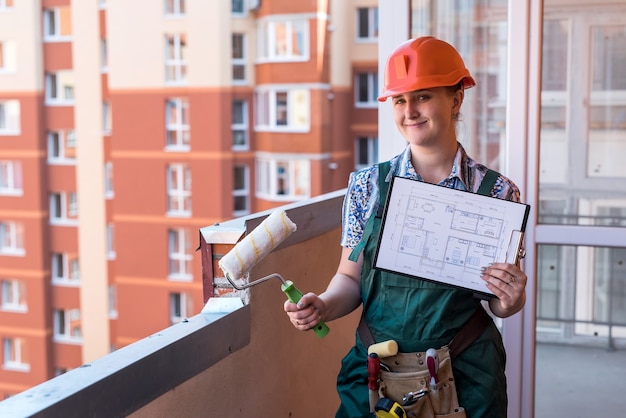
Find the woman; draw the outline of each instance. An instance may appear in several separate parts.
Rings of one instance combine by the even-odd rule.
[[[376,165],[357,171],[351,175],[343,210],[342,254],[337,271],[323,294],[308,293],[296,304],[286,302],[284,308],[294,326],[300,330],[309,330],[321,320],[328,322],[344,316],[363,304],[363,320],[368,326],[375,341],[396,340],[400,352],[418,352],[447,345],[480,306],[472,292],[376,270],[372,266],[381,220],[376,214],[379,207],[384,206],[385,189],[393,175],[406,177],[459,190],[477,192],[488,169],[470,158],[457,141],[455,124],[464,99],[464,90],[474,86],[475,82],[457,51],[449,44],[433,37],[423,37],[403,42],[388,58],[385,74],[385,89],[378,100],[385,101],[391,97],[395,124],[408,143],[403,153],[391,159],[386,166],[390,172],[379,179],[379,171],[383,166]],[[507,412],[505,354],[500,334],[490,318],[488,324],[480,336],[452,362],[459,402],[469,417],[505,417]],[[370,414],[367,384],[367,348],[358,333],[356,343],[343,360],[337,387],[342,402],[336,417],[364,417]],[[489,300],[490,311],[498,317],[508,317],[521,310],[525,302],[526,275],[515,264],[495,263],[482,269],[485,285],[496,297]],[[498,174],[488,194],[501,199],[519,201],[519,190],[511,180]]]

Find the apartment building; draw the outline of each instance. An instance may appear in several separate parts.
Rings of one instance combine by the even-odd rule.
[[[344,188],[351,170],[377,160],[378,22],[377,0],[254,1],[248,0],[151,0],[86,2],[65,0],[18,1],[0,0],[0,334],[1,344],[0,400],[147,336],[200,311],[203,302],[201,268],[197,246],[200,227]]]

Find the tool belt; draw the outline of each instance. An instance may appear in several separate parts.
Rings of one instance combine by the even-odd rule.
[[[436,382],[431,379],[431,374],[427,365],[427,352],[399,353],[393,356],[381,358],[381,366],[379,378],[377,404],[371,405],[371,409],[376,411],[376,417],[409,418],[413,417],[426,418],[444,417],[455,418],[466,418],[465,409],[459,405],[452,367],[452,359],[457,356],[474,342],[483,333],[490,321],[490,317],[480,305],[475,312],[453,339],[446,345],[436,350],[436,357],[438,364],[438,369],[436,375]],[[358,328],[359,337],[366,347],[375,343],[367,325],[362,318]],[[434,352],[429,350],[429,356],[433,356]]]

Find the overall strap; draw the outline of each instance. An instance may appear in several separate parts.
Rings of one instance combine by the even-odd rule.
[[[374,227],[374,217],[382,217],[382,213],[384,208],[388,189],[388,184],[385,180],[390,170],[391,165],[389,161],[378,163],[378,175],[379,197],[378,207],[375,216],[371,216],[367,222],[361,239],[357,245],[352,251],[349,257],[349,260],[356,262],[360,254],[364,249],[367,243],[368,239],[372,232]]]
[[[490,169],[488,169],[477,191],[477,195],[478,194],[486,196],[490,196],[491,192],[494,186],[500,175],[500,173]]]
[[[448,345],[450,352],[452,358],[456,357],[474,342],[484,331],[491,321],[490,317],[479,303],[474,313]],[[494,170],[488,169],[478,189],[477,194],[489,196],[500,174]],[[364,318],[362,316],[357,329],[359,337],[366,348],[375,343],[375,341]],[[379,164],[379,188],[381,192],[379,208],[378,212],[382,215],[380,207],[384,207],[384,200],[382,192],[384,187],[386,197],[388,183],[382,185],[380,180],[382,177],[382,184],[387,174],[383,176]]]

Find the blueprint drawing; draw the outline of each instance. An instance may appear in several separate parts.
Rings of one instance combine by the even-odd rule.
[[[396,177],[388,200],[375,263],[374,267],[467,288],[491,294],[480,277],[481,268],[495,262],[510,262],[510,255],[517,250],[518,241],[512,244],[524,229],[528,211],[527,205],[497,199]]]

